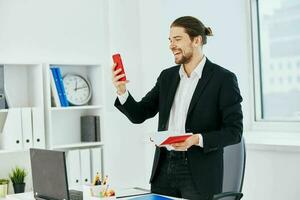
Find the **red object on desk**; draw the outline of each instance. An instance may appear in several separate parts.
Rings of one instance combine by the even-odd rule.
[[[192,136],[193,135],[182,135],[178,136],[171,136],[166,139],[166,140],[161,143],[161,145],[168,145],[170,144],[183,142],[188,138]]]

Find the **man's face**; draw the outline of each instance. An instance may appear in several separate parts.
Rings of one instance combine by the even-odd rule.
[[[193,48],[193,43],[183,27],[171,27],[170,31],[169,42],[170,40],[170,45],[169,47],[173,54],[175,58],[175,63],[178,64],[184,64],[189,63],[193,56],[193,52],[195,48],[194,46]]]

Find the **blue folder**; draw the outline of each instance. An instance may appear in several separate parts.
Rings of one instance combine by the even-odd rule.
[[[63,97],[63,93],[62,93],[59,80],[58,76],[54,67],[51,67],[50,69],[54,79],[56,88],[59,98],[61,106],[64,107],[65,105]]]
[[[65,107],[68,107],[69,105],[66,95],[66,94],[63,81],[61,71],[59,67],[53,67],[53,68],[56,73],[58,79],[58,83],[60,88],[60,90],[62,94],[62,99],[63,103],[61,104]]]
[[[144,195],[130,199],[133,200],[172,200],[171,198],[165,197],[159,195],[153,194],[149,194],[151,195]]]

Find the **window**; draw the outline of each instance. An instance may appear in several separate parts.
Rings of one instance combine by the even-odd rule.
[[[253,28],[253,46],[255,77],[256,121],[300,121],[300,82],[299,78],[300,74],[300,4],[300,0],[253,0],[252,8],[253,8],[252,16]]]

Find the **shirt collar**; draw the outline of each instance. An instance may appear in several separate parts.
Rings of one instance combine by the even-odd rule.
[[[192,77],[196,75],[199,79],[201,78],[203,69],[206,62],[206,58],[204,55],[203,58],[201,61],[197,66],[192,72],[190,77]],[[183,65],[181,65],[180,68],[179,72],[180,78],[184,78],[182,77],[185,76],[187,77],[187,75],[184,69]]]

